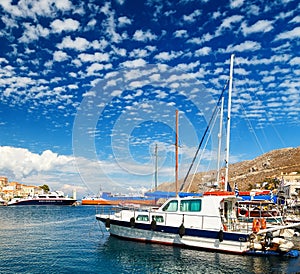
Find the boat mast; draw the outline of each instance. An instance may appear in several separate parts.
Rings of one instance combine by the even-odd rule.
[[[155,148],[155,191],[157,191],[158,177],[158,146],[156,143]]]
[[[175,176],[176,192],[176,198],[178,195],[178,110],[176,110],[176,117],[175,132],[176,130],[175,137],[175,160],[176,158],[175,163]]]
[[[219,127],[218,144],[218,148],[217,165],[217,178],[216,178],[218,186],[219,188],[220,176],[220,165],[221,149],[222,141],[221,143],[222,135],[223,118],[224,102],[224,98],[223,96],[221,100],[220,115],[220,123]]]
[[[224,188],[225,192],[227,190],[228,182],[228,174],[229,156],[229,149],[230,135],[230,131],[231,105],[231,99],[233,79],[233,70],[234,54],[232,54],[231,57],[230,66],[229,85],[228,104],[227,121],[227,125],[226,144],[226,150],[225,169],[225,181]]]

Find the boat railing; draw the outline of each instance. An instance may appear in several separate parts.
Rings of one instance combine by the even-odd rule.
[[[115,215],[115,214],[120,212],[121,210],[122,212],[122,207],[118,206],[108,206],[98,205],[100,206],[96,206],[96,214],[106,215],[110,216]]]
[[[227,220],[223,220],[221,216],[210,215],[206,215],[188,212],[168,212],[158,211],[156,207],[141,207],[133,206],[129,207],[119,206],[96,206],[96,213],[102,215],[107,216],[108,219],[112,217],[124,220],[134,217],[137,224],[138,223],[150,223],[154,220],[156,221],[156,225],[160,225],[178,227],[181,225],[185,226],[185,228],[206,229],[224,230],[230,232],[242,232],[248,233],[252,231],[252,224],[253,218],[245,218],[241,219],[233,218],[228,218]],[[274,223],[281,224],[274,216]]]

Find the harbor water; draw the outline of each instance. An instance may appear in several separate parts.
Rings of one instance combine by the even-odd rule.
[[[0,273],[99,273],[103,274],[110,273],[212,273],[265,273],[300,273],[300,258],[241,256],[200,251],[196,250],[183,249],[176,247],[125,241],[109,236],[104,227],[95,220],[96,206],[78,206],[74,207],[64,206],[21,206],[9,207],[1,206],[0,211],[1,220],[0,227]],[[300,249],[300,239],[296,239],[296,248]]]

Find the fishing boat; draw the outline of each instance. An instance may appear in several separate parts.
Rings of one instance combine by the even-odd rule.
[[[73,205],[76,203],[76,199],[65,196],[63,192],[59,191],[54,191],[56,192],[51,192],[44,194],[40,194],[32,196],[29,196],[25,198],[14,198],[7,202],[7,206],[11,206],[32,205]]]
[[[292,250],[293,246],[292,241],[285,239],[281,236],[277,237],[273,236],[273,232],[290,228],[296,226],[295,224],[266,229],[258,222],[252,226],[240,227],[238,219],[236,215],[236,203],[239,199],[233,195],[226,195],[224,196],[219,195],[217,196],[187,197],[182,198],[178,197],[172,198],[165,202],[160,208],[156,209],[141,210],[131,209],[116,211],[109,213],[101,213],[96,215],[96,219],[104,223],[110,234],[123,239],[194,248],[218,252],[223,252],[235,254],[280,255],[299,256],[298,251]]]
[[[300,223],[267,227],[261,218],[255,218],[251,224],[241,226],[237,215],[238,209],[238,202],[241,198],[237,197],[234,192],[230,192],[225,188],[222,190],[216,190],[201,196],[193,196],[192,192],[189,197],[181,197],[178,195],[169,199],[158,208],[149,208],[145,210],[137,209],[121,209],[110,212],[104,211],[99,213],[95,216],[97,220],[104,224],[110,235],[124,239],[143,242],[179,246],[187,248],[193,248],[216,252],[220,252],[244,255],[282,255],[294,257],[299,256],[299,252],[293,249],[294,243],[289,239],[275,232],[279,231],[283,231],[300,225]],[[178,122],[178,111],[176,111],[176,130],[175,153],[176,157],[175,174],[176,193],[178,193]],[[230,121],[230,105],[232,84],[233,66],[234,54],[231,57],[230,67],[228,115],[227,120]],[[228,173],[226,172],[226,178],[225,185],[228,181]],[[229,135],[227,132],[227,138],[229,141]],[[227,153],[229,150],[227,143]],[[228,122],[227,127],[231,124]]]
[[[155,205],[155,198],[151,197],[148,197],[144,195],[137,195],[113,194],[110,192],[100,192],[98,195],[94,196],[95,195],[84,197],[81,202],[82,205],[125,205],[129,204],[148,205]]]

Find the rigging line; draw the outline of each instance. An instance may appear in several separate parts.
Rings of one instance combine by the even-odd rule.
[[[275,125],[272,121],[272,117],[266,109],[266,105],[264,104],[264,100],[261,100],[257,93],[251,92],[250,91],[249,95],[254,95],[261,104],[263,112],[266,118],[270,124],[279,140],[283,146],[287,146],[285,144],[285,142],[277,129]],[[244,84],[250,88],[252,87],[247,83],[247,78],[243,76],[240,77],[244,80],[245,80],[246,84]],[[265,138],[265,140],[268,140],[268,138],[264,131],[264,127],[261,127],[261,129]],[[239,58],[236,58],[236,67],[242,68],[241,67],[239,62]],[[253,103],[255,102],[252,98],[252,96],[250,96],[250,100],[252,104]],[[256,137],[256,141],[257,141],[260,148],[261,148],[261,146],[260,141],[259,143]],[[264,153],[262,149],[260,150]]]
[[[183,187],[184,186],[192,168],[196,159],[203,142],[205,137],[207,133],[211,123],[217,111],[225,90],[226,89],[229,82],[229,80],[227,80],[224,86],[221,94],[218,100],[216,107],[215,107],[212,115],[207,126],[200,142],[197,149],[191,164],[187,173],[182,184],[181,183],[180,191],[182,191]]]
[[[193,181],[194,181],[194,178],[196,174],[194,172],[191,180],[188,186],[188,188],[187,192],[189,192]],[[212,131],[210,130],[208,135],[206,139],[205,146],[204,144],[204,149],[206,148],[210,137],[212,133]],[[214,118],[213,124],[212,125],[212,129],[215,125],[218,117],[218,115],[215,115]],[[199,160],[195,170],[198,170],[198,168],[203,157],[201,156]],[[219,110],[218,113],[220,110],[218,107]]]
[[[254,136],[254,138],[258,146],[261,151],[261,153],[264,153],[264,151],[260,141],[259,140],[259,139],[256,133],[255,132],[254,128],[247,114],[246,109],[243,104],[240,104],[240,105],[242,109],[242,111],[244,115],[246,123],[247,123],[250,130]]]

